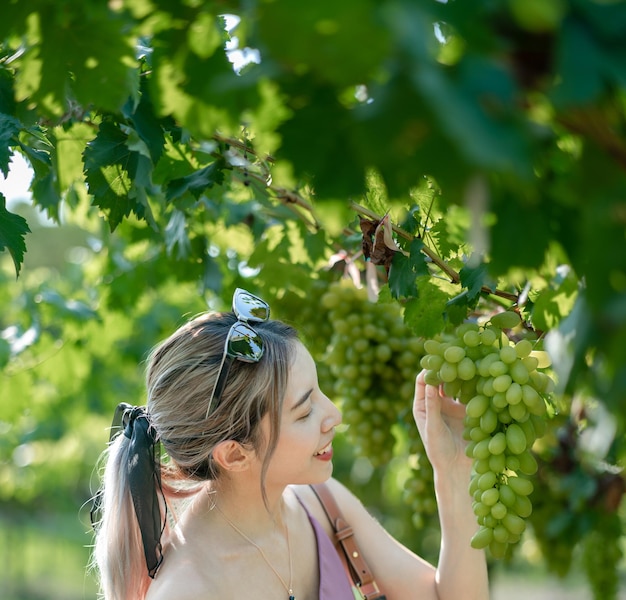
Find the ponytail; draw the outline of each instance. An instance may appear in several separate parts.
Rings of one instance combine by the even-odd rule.
[[[166,506],[161,485],[159,454],[159,445],[144,409],[122,403],[117,407],[111,430],[111,441],[105,453],[106,462],[101,489],[94,500],[92,515],[96,531],[94,561],[99,572],[101,589],[105,600],[140,600],[144,598],[150,583],[162,561],[161,535],[165,524]],[[93,516],[99,512],[99,519]]]

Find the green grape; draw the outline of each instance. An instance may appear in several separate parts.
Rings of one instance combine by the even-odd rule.
[[[533,489],[532,481],[531,483],[530,480],[520,477],[508,477],[508,484],[510,488],[519,496],[527,496],[531,494]]]
[[[469,402],[466,407],[466,413],[468,417],[475,418],[479,418],[482,416],[489,406],[489,399],[486,395],[478,394],[472,398]]]
[[[450,382],[454,381],[457,377],[457,369],[455,364],[445,361],[444,362],[439,370],[438,375],[442,382]]]
[[[490,438],[488,445],[489,452],[493,455],[501,455],[505,450],[507,446],[506,437],[502,431],[498,431],[497,433]]]
[[[518,358],[517,354],[514,347],[510,346],[505,346],[500,349],[499,355],[500,361],[508,365],[514,363]]]
[[[487,527],[481,526],[471,539],[471,546],[476,549],[482,549],[487,547],[492,542],[493,538],[493,529]]]
[[[503,520],[508,514],[507,508],[501,501],[497,501],[491,508],[491,515],[499,522]]]
[[[492,346],[496,342],[497,338],[497,334],[491,329],[485,329],[480,332],[481,344],[485,346]]]
[[[471,330],[464,333],[463,338],[463,342],[466,346],[470,348],[477,347],[481,342],[481,337],[478,331]]]
[[[462,347],[453,345],[447,348],[444,352],[444,359],[449,363],[459,363],[465,356],[465,351]]]
[[[497,481],[497,477],[495,473],[491,471],[489,471],[477,478],[477,488],[483,491],[494,487]]]
[[[510,311],[505,311],[491,317],[490,321],[491,325],[500,329],[512,329],[520,324],[521,320],[518,314],[514,312]]]
[[[509,373],[515,383],[522,385],[528,382],[530,377],[528,367],[524,364],[522,359],[519,359],[509,366]]]
[[[475,377],[476,373],[476,366],[473,360],[467,356],[464,356],[457,366],[457,374],[459,378],[463,381],[470,381]],[[470,333],[476,333],[474,332],[467,332]]]
[[[493,388],[497,394],[497,392],[506,393],[512,383],[512,380],[509,374],[504,373],[499,375],[494,378],[493,383]],[[497,362],[493,365],[498,364]],[[499,364],[504,364],[503,362]]]
[[[495,431],[499,424],[497,413],[492,408],[488,408],[485,412],[480,418],[480,426],[481,430],[488,434],[490,434]]]
[[[432,339],[428,339],[430,340],[425,340],[424,345],[424,350],[427,354],[432,355],[439,355],[441,352],[441,345],[439,341]]]
[[[529,450],[526,450],[518,455],[518,459],[520,462],[519,471],[526,475],[534,475],[538,470],[538,464],[535,458]]]
[[[532,344],[528,339],[524,339],[517,342],[514,347],[516,353],[519,358],[524,358],[530,355],[533,348]]]
[[[505,394],[507,404],[511,405],[518,404],[522,399],[522,389],[520,384],[516,382],[512,382],[506,391]]]
[[[505,434],[507,447],[513,454],[518,455],[524,452],[527,446],[526,437],[520,426],[515,423],[511,423],[506,429],[506,433]]]

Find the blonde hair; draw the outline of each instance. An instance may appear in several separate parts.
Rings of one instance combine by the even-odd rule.
[[[297,335],[294,329],[278,320],[252,324],[263,340],[264,354],[259,363],[247,363],[236,360],[232,363],[222,396],[213,406],[210,415],[205,419],[207,404],[216,381],[224,349],[226,335],[236,318],[232,313],[205,313],[188,322],[150,352],[146,373],[147,413],[169,460],[161,466],[161,483],[166,500],[193,494],[208,480],[218,480],[220,472],[212,457],[213,450],[221,441],[234,440],[257,451],[264,450],[261,486],[264,495],[264,477],[279,436],[281,410],[286,388],[289,368],[293,360]],[[126,473],[129,457],[129,439],[119,434],[105,452],[106,463],[102,485],[102,518],[97,527],[93,561],[98,570],[102,595],[105,600],[140,600],[144,598],[151,581],[148,575],[140,533],[132,502]],[[270,423],[270,436],[268,440],[261,440],[259,424],[267,413]]]

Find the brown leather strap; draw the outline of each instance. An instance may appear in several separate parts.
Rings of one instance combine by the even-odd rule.
[[[364,600],[384,600],[385,596],[381,594],[367,563],[358,548],[352,528],[345,520],[332,494],[325,483],[310,485],[319,500],[335,532],[335,539],[339,544],[346,558],[351,578],[363,596]]]

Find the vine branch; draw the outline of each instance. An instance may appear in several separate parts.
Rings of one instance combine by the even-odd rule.
[[[430,248],[424,244],[420,250],[449,278],[451,283],[456,284],[460,284],[460,276],[458,272],[453,269]],[[518,295],[498,289],[493,290],[487,286],[483,286],[480,290],[484,293],[497,296],[513,302],[518,302]],[[359,214],[379,222],[383,217],[355,202],[351,202],[350,208]],[[392,230],[399,236],[409,241],[416,239],[416,237],[407,231],[392,223]]]

